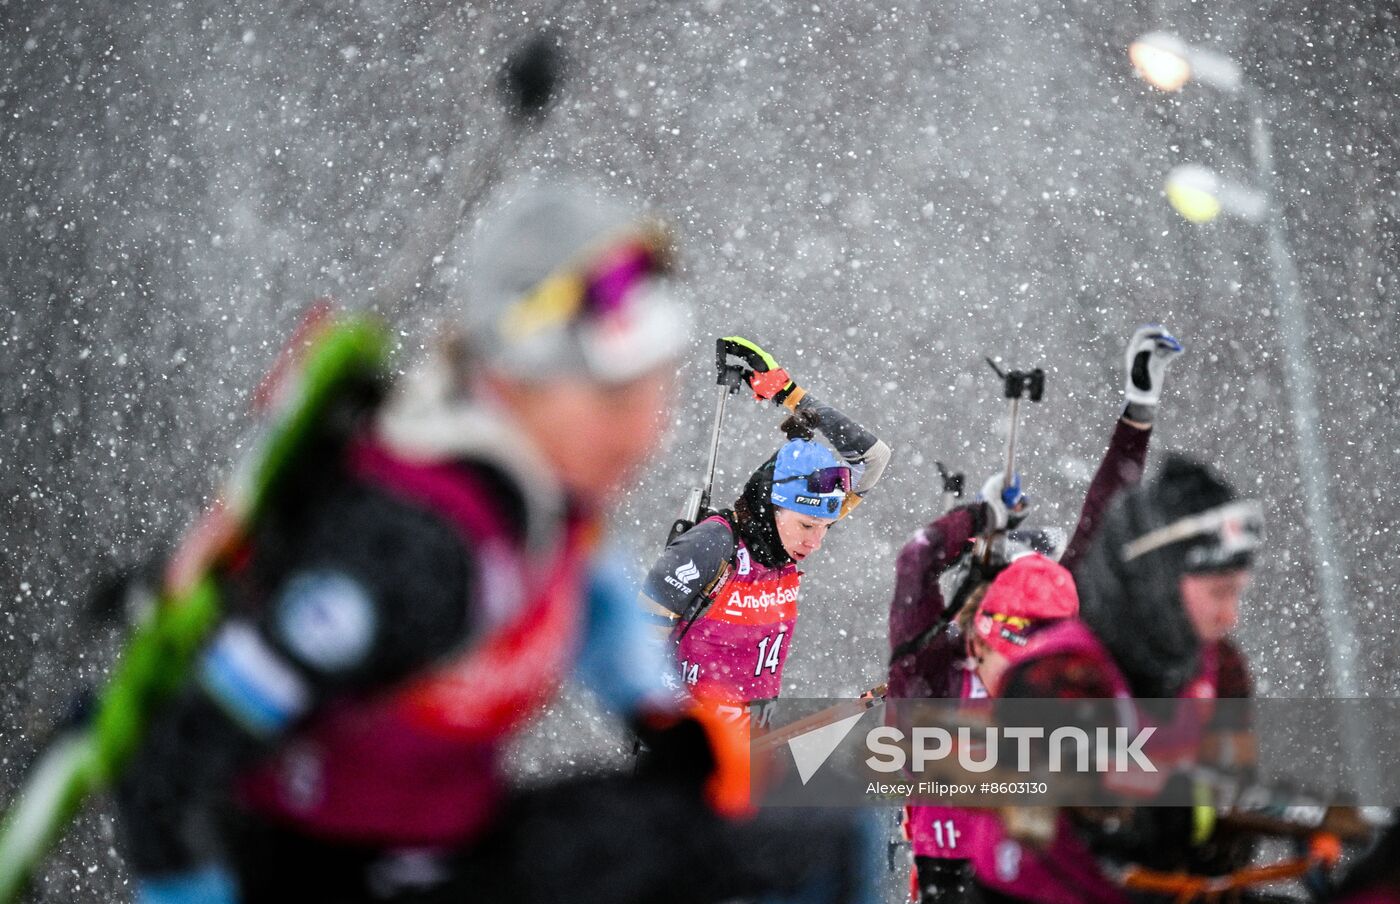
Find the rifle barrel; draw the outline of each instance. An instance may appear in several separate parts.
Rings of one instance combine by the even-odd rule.
[[[723,420],[726,402],[731,389],[727,384],[722,383],[719,387],[719,394],[716,402],[707,471],[700,507],[702,510],[709,507],[716,467]]]

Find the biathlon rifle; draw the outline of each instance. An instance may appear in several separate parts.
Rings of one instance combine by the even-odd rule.
[[[887,686],[882,683],[864,692],[856,699],[843,701],[763,734],[753,740],[752,749],[753,754],[769,754],[780,746],[798,737],[827,726],[854,715],[862,713],[883,704],[887,693]]]
[[[942,461],[935,461],[936,466],[941,478],[943,510],[945,514],[955,508],[963,496],[965,489],[965,474],[961,472],[949,472]]]
[[[749,371],[749,367],[740,361],[736,364],[736,357],[725,339],[716,339],[716,382],[718,389],[713,419],[710,445],[703,486],[691,488],[680,516],[673,522],[668,533],[667,545],[692,528],[700,521],[715,513],[711,506],[711,498],[726,404],[729,396],[738,391]]]

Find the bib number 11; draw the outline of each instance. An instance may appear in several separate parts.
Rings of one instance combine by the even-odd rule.
[[[780,664],[780,651],[782,644],[786,637],[786,632],[781,632],[773,636],[766,637],[759,641],[757,648],[758,653],[754,676],[760,676],[765,669],[776,674]]]

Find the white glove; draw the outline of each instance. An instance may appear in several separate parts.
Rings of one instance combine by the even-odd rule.
[[[1030,499],[1021,489],[1021,474],[1014,474],[1010,487],[1004,487],[1004,473],[999,472],[985,481],[977,497],[987,505],[989,514],[990,526],[997,530],[1004,530],[1015,527],[1025,520],[1029,512]]]
[[[1127,418],[1150,424],[1161,395],[1161,391],[1167,367],[1184,349],[1181,343],[1160,325],[1150,324],[1139,328],[1129,342],[1125,355],[1125,398],[1128,407]]]

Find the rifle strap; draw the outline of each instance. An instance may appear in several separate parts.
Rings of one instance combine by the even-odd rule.
[[[930,626],[912,638],[896,646],[891,655],[890,661],[891,665],[907,655],[920,653],[955,620],[976,589],[996,574],[996,570],[983,565],[977,557],[973,555],[967,577],[962,581],[942,616]]]
[[[891,665],[906,656],[920,653],[939,634],[951,624],[952,620],[956,617],[956,613],[950,611],[920,633],[895,647],[891,654],[890,661]]]
[[[694,624],[708,609],[713,603],[720,589],[728,578],[734,567],[732,561],[725,561],[714,577],[701,590],[694,599],[684,615],[678,620],[684,623],[676,642],[681,640]]]
[[[734,568],[734,562],[732,557],[723,563],[715,575],[699,592],[679,620],[684,625],[676,639],[677,643],[684,638],[697,619],[703,616],[715,599]],[[719,517],[736,537],[735,549],[737,553],[739,543],[734,525],[722,512],[712,512],[700,520],[707,520],[711,517]]]

